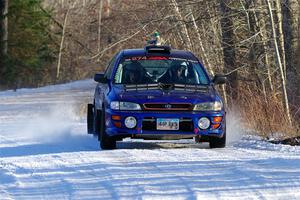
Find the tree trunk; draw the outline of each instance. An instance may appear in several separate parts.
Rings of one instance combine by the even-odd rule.
[[[215,9],[217,6],[215,2],[212,3],[212,7],[210,3],[210,2],[205,1],[205,5],[207,10],[209,19],[210,19],[210,23],[209,23],[212,29],[213,35],[216,36],[212,38],[214,38],[214,42],[216,45],[216,47],[211,47],[212,49],[213,54],[215,62],[214,63],[214,69],[223,71],[224,72],[225,71],[224,66],[224,57],[222,52],[216,51],[216,49],[221,49],[222,47],[222,40],[220,36],[221,35],[219,29],[221,27],[220,22],[219,20],[217,24],[213,19],[214,12],[215,13],[217,13],[217,10]],[[224,102],[227,108],[228,102],[226,90],[226,86],[225,84],[221,86],[222,94],[223,94]],[[202,30],[205,30],[203,23],[202,25]]]
[[[4,18],[3,22],[4,21],[3,37],[3,51],[4,55],[6,55],[8,50],[8,16],[7,18],[8,10],[8,0],[4,0],[5,2],[4,12],[3,14]]]
[[[286,57],[287,69],[290,70],[297,71],[296,68],[297,61],[300,55],[296,55],[297,50],[299,43],[299,20],[300,10],[299,12],[300,6],[300,1],[298,4],[298,0],[284,0],[284,4],[282,5],[283,23],[283,28],[285,40]],[[298,72],[300,73],[300,69]]]
[[[262,89],[265,101],[266,103],[267,101],[267,94],[264,81],[264,74],[260,72],[262,71],[261,66],[263,66],[259,64],[259,58],[261,50],[262,47],[260,42],[259,41],[258,43],[256,39],[250,44],[249,49],[249,54],[248,58],[251,69],[250,71],[251,77],[254,77],[256,81],[256,87]],[[254,35],[259,35],[262,39],[262,32],[258,23],[258,21],[257,14],[255,10],[251,11],[251,5],[255,5],[257,4],[256,0],[246,0],[245,4],[244,6],[242,0],[241,3],[242,4],[247,17],[247,22],[249,30],[250,35],[248,36],[249,38],[253,36]],[[267,51],[264,51],[264,54],[267,55]],[[265,45],[265,43],[263,40],[262,44]],[[262,48],[265,50],[266,46]],[[267,65],[267,62],[264,64]]]
[[[286,76],[287,68],[286,63],[286,59],[285,44],[284,46],[285,40],[283,32],[283,26],[282,21],[283,19],[281,10],[281,2],[280,0],[276,0],[275,5],[276,3],[276,11],[278,22],[278,26],[279,42],[280,50],[282,57],[282,62],[283,70],[285,78],[285,79],[287,78]]]
[[[270,59],[268,46],[268,32],[266,24],[266,21],[265,12],[262,13],[264,14],[261,18],[261,20],[256,19],[257,22],[259,27],[260,27],[260,34],[262,41],[264,52],[264,56],[265,64],[267,68],[267,75],[270,89],[273,93],[274,89],[272,77],[272,73]],[[262,1],[264,0],[260,1],[259,2],[261,6],[265,5]]]
[[[267,70],[267,78],[264,78],[264,74],[259,72],[263,69],[256,68],[257,72],[257,80],[259,80],[259,84],[261,84],[265,98],[266,103],[267,95],[268,95],[265,84],[265,81],[268,80],[271,92],[272,90],[273,92],[273,86],[271,72],[271,68],[267,42],[268,40],[267,30],[265,20],[265,13],[260,11],[255,11],[250,12],[249,16],[250,26],[250,30],[252,31],[252,35],[257,34],[259,35],[261,40],[260,44],[255,44],[255,48],[250,48],[255,51],[259,50],[260,52],[261,46],[263,50],[264,64],[263,68],[265,67]],[[246,0],[247,4],[249,7],[252,3],[258,7],[262,7],[266,4],[264,4],[263,0],[258,1]],[[256,54],[256,60],[259,59],[259,54],[261,53]],[[255,66],[259,65],[255,61]],[[254,63],[251,63],[252,66]]]
[[[5,20],[4,16],[5,12],[5,0],[0,0],[0,56],[1,56],[0,58],[1,62],[4,56],[4,40],[5,24]]]
[[[188,10],[190,11],[190,15],[195,31],[197,35],[198,41],[200,46],[201,52],[203,56],[203,61],[205,65],[206,63],[209,72],[210,72],[211,75],[214,75],[214,72],[209,61],[206,51],[203,44],[199,28],[195,20],[193,12],[191,8]]]
[[[0,0],[0,75],[2,78],[5,72],[5,63],[4,61],[7,54],[7,49],[8,31],[8,19],[7,15],[8,11],[8,0]],[[0,81],[0,83],[5,81],[1,78]]]
[[[103,1],[105,0],[101,0],[101,2],[104,1],[104,7],[103,5],[104,9],[104,17],[106,18],[110,17],[111,11],[111,2],[112,1],[108,0]]]
[[[68,8],[67,12],[66,12],[64,20],[62,33],[60,46],[59,53],[57,68],[57,72],[56,76],[57,80],[59,78],[61,65],[62,53],[64,45],[65,37],[66,30],[68,18],[70,10],[70,8]]]
[[[231,10],[229,6],[230,0],[221,0],[220,2],[221,16],[221,21],[220,19],[221,24],[222,38],[222,42],[224,61],[224,66],[225,70],[229,72],[233,71],[236,67],[236,59],[234,41],[233,22],[231,16]],[[229,85],[227,94],[231,94],[230,95],[233,101],[238,99],[238,73],[236,69],[229,77]]]
[[[300,45],[299,30],[300,4],[299,0],[284,0],[284,3],[282,7],[283,21],[283,28],[285,40],[286,57],[287,69],[287,79],[289,80],[288,84],[288,88],[290,88],[295,91],[295,95],[300,96],[300,91],[299,87],[300,81],[300,63],[299,59],[300,53]],[[297,105],[299,100],[293,100],[297,102],[291,102]]]
[[[188,50],[192,50],[192,45],[191,41],[186,24],[184,23],[184,19],[179,9],[178,4],[176,0],[171,0],[172,2],[172,4],[174,8],[176,18],[179,22],[180,27],[181,31],[180,31],[183,35],[184,42],[183,46]]]
[[[272,7],[270,1],[271,0],[267,0],[268,7],[269,13],[272,29],[273,37],[275,48],[277,61],[279,66],[281,81],[282,93],[283,97],[283,101],[285,109],[287,119],[290,125],[292,124],[292,122],[290,112],[289,104],[286,87],[286,81],[284,73],[284,71],[282,63],[281,58],[277,41],[277,32],[276,32],[274,20],[272,11]]]
[[[98,27],[98,52],[100,52],[101,48],[101,30],[102,16],[103,0],[100,0],[99,4],[98,19],[98,24],[99,22]]]

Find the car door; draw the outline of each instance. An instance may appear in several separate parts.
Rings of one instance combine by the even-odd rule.
[[[108,83],[104,84],[100,83],[98,83],[95,90],[95,107],[98,109],[102,109],[103,102],[105,98],[105,96],[108,92]],[[104,76],[105,77],[109,80],[110,80],[112,75],[113,69],[114,69],[118,54],[116,54],[111,60],[108,65],[105,71]]]

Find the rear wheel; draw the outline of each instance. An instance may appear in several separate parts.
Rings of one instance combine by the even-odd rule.
[[[105,149],[103,150],[110,149],[115,149],[116,147],[116,140],[112,137],[108,136],[106,133],[105,116],[105,110],[103,109],[102,111],[96,112],[98,113],[96,119],[97,120],[99,125],[101,125],[99,129],[99,137],[100,145],[101,149]]]
[[[209,144],[210,148],[224,148],[226,145],[226,132],[224,132],[223,137],[220,138],[216,137],[211,137],[209,141]]]

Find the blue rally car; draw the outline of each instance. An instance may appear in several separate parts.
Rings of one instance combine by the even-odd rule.
[[[128,137],[132,138],[153,139],[182,139],[195,138],[195,142],[209,142],[211,148],[225,148],[226,138],[225,110],[221,98],[213,85],[225,83],[225,76],[217,75],[211,80],[203,66],[199,61],[191,52],[171,49],[169,46],[153,46],[147,46],[143,49],[132,49],[122,50],[114,56],[104,73],[99,73],[95,75],[94,80],[99,83],[95,89],[94,100],[93,104],[88,104],[87,120],[88,122],[88,133],[98,136],[101,149],[112,149],[116,148],[116,142]]]

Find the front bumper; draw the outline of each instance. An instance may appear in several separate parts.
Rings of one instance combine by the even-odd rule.
[[[106,133],[110,136],[123,137],[132,136],[132,137],[136,136],[140,137],[150,135],[154,136],[169,135],[194,136],[197,135],[222,137],[225,131],[226,126],[225,111],[213,112],[175,112],[137,111],[115,111],[108,109],[105,114]],[[156,130],[156,118],[176,118],[180,120],[179,126],[179,130],[175,131]],[[132,116],[136,118],[137,122],[137,126],[133,129],[129,129],[125,127],[124,123],[125,117]],[[210,119],[211,123],[210,128],[203,130],[198,127],[198,120],[202,117],[206,117]],[[212,118],[222,116],[222,121],[218,122],[219,127],[214,129],[213,125],[218,123],[214,123]],[[113,120],[112,115],[120,116],[120,120]],[[122,125],[120,127],[116,127],[115,122]]]

